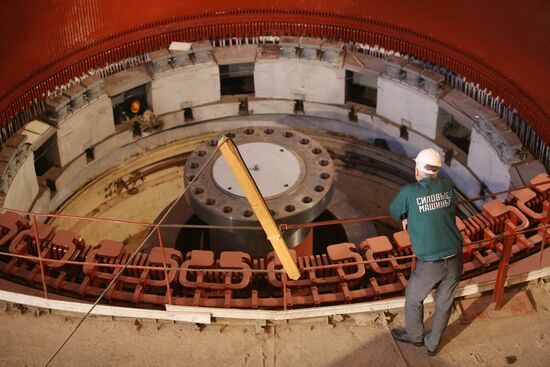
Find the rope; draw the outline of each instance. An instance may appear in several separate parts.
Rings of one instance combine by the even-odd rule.
[[[216,148],[207,161],[201,168],[193,179],[176,200],[172,204],[156,225],[154,227],[136,250],[128,259],[122,268],[114,277],[105,289],[92,305],[88,311],[71,332],[58,347],[45,364],[45,367],[49,366],[52,361],[81,326],[108,291],[115,283],[119,277],[134,259],[152,235],[156,233],[160,225],[166,218],[176,205],[184,196],[187,191],[197,179],[213,158],[220,148]]]

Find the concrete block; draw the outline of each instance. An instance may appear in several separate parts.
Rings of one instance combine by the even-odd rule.
[[[493,192],[507,190],[510,186],[510,182],[511,178],[509,173],[510,165],[502,161],[499,153],[495,148],[477,128],[473,128],[472,131],[468,157],[468,166],[473,173]]]
[[[196,121],[205,121],[224,117],[235,116],[239,116],[239,102],[232,102],[230,103],[222,103],[214,105],[204,106],[200,106],[193,109],[193,113]]]
[[[143,65],[136,67],[127,69],[112,75],[105,78],[103,87],[109,97],[113,97],[131,89],[147,84],[151,81],[151,77],[145,65]]]
[[[327,103],[332,104],[344,104],[345,100],[345,70],[330,64],[300,59],[280,59],[278,60],[259,60],[255,65],[254,75],[255,91],[256,97],[260,97],[280,99],[303,100],[311,102]]]
[[[269,59],[271,60],[280,58],[282,54],[282,47],[280,47],[280,45],[264,44],[266,45],[260,45],[262,46],[258,49],[258,53],[256,57],[256,60],[262,60]]]
[[[58,125],[57,134],[56,146],[46,153],[50,160],[60,167],[64,167],[68,163],[84,152],[88,148],[96,144],[115,132],[111,101],[108,97],[102,96],[77,111]]]
[[[366,75],[370,77],[377,77],[382,74],[386,73],[388,67],[388,63],[381,59],[363,53],[357,52],[348,51],[345,53],[344,64],[344,68],[346,69],[362,75]]]
[[[235,64],[254,63],[256,60],[257,49],[257,45],[253,44],[246,45],[224,47],[220,47],[213,49],[212,53],[218,65],[230,65]]]
[[[4,203],[4,207],[21,210],[29,210],[31,207],[39,190],[34,164],[34,155],[31,151],[26,157],[26,158],[18,168],[6,192]]]
[[[43,145],[49,138],[55,134],[56,130],[57,129],[44,122],[38,120],[34,120],[25,125],[25,126],[21,132],[21,134],[27,136],[27,141],[30,145],[30,150],[35,151]]]
[[[381,75],[378,79],[377,104],[376,113],[390,120],[399,124],[410,124],[410,128],[426,136],[431,139],[434,139],[441,134],[445,121],[441,119],[439,108],[436,98],[404,83],[389,78]]]
[[[295,102],[287,100],[253,100],[248,102],[249,108],[251,114],[294,114],[294,106]]]
[[[198,64],[200,65],[186,67],[171,71],[156,74],[151,83],[150,93],[152,109],[158,115],[180,110],[184,108],[197,106],[213,102],[219,101],[221,96],[219,70],[218,66],[214,64]]]

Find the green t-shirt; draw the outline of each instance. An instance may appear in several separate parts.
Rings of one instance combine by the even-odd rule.
[[[463,240],[455,222],[456,208],[456,199],[452,184],[448,179],[441,177],[430,179],[423,179],[416,183],[410,184],[403,187],[390,205],[390,214],[394,220],[408,219],[408,229],[414,251],[419,260],[430,261],[441,259],[452,255],[461,253]]]

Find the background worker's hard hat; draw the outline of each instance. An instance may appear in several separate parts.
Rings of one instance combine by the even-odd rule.
[[[418,169],[424,172],[432,174],[436,173],[437,171],[432,170],[424,168],[427,165],[437,167],[441,167],[442,163],[440,154],[432,148],[428,148],[423,150],[419,152],[416,158],[414,159],[416,163]]]
[[[131,102],[131,104],[130,109],[132,113],[137,114],[139,111],[141,107],[141,104],[139,100],[137,99],[136,99]]]

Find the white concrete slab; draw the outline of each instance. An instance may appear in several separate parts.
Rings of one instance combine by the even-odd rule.
[[[104,78],[104,83],[103,88],[110,98],[131,89],[148,83],[151,81],[151,77],[145,65],[141,65],[137,67],[130,68]]]
[[[49,138],[55,134],[56,128],[44,122],[38,120],[34,120],[25,125],[25,126],[21,133],[27,136],[27,142],[31,144],[29,148],[33,151],[35,151],[46,142]]]
[[[440,117],[438,104],[436,98],[418,89],[383,76],[378,78],[378,85],[377,104],[376,113],[399,124],[408,125],[412,129],[426,136],[431,139],[435,139],[440,134],[444,124]]]
[[[30,151],[23,163],[19,167],[7,191],[3,206],[7,208],[22,210],[30,210],[31,207],[38,193],[39,189],[37,178],[34,165],[34,155],[32,151]]]
[[[235,46],[221,47],[217,47],[212,50],[212,53],[219,66],[220,65],[226,65],[248,63],[253,63],[256,61],[257,49],[257,45],[253,44]]]
[[[81,154],[88,148],[103,140],[115,132],[113,115],[111,101],[107,96],[103,95],[77,111],[59,123],[57,131],[57,145],[47,153],[49,159],[57,165],[63,167]]]
[[[471,170],[479,179],[483,181],[492,192],[496,192],[506,190],[510,187],[510,175],[509,170],[510,166],[502,161],[499,154],[492,145],[475,126],[472,130],[468,158],[468,166]],[[505,199],[506,195],[501,195],[501,199]]]
[[[345,104],[345,69],[328,63],[298,59],[277,59],[256,61],[254,73],[255,93],[256,97],[297,100],[333,104]]]
[[[152,80],[150,89],[152,108],[155,114],[159,115],[180,110],[184,108],[197,106],[213,102],[219,101],[221,96],[220,89],[220,85],[219,66],[213,63],[208,63],[191,66],[156,74]]]

